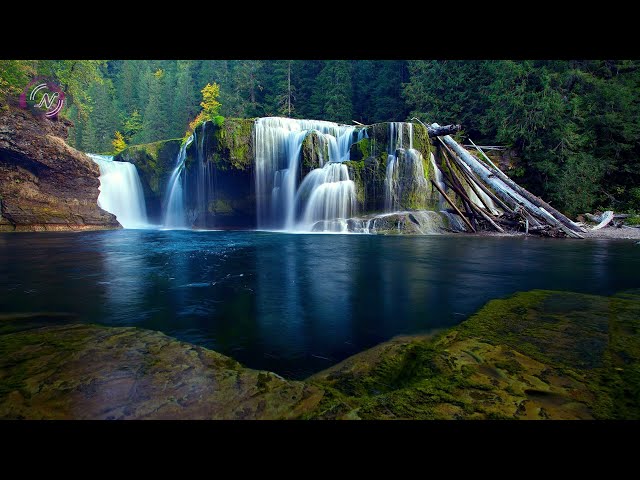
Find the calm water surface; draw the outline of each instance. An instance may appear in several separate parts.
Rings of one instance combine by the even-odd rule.
[[[610,294],[623,289],[640,287],[640,245],[625,241],[444,236],[298,235],[262,232],[221,232],[120,230],[103,232],[0,234],[0,312],[70,312],[82,321],[117,326],[135,326],[151,329],[228,354],[251,368],[269,369],[287,377],[302,378],[395,335],[422,332],[457,324],[489,300],[518,291],[539,288]]]

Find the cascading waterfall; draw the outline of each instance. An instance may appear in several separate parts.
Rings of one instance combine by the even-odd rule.
[[[148,228],[148,222],[142,186],[136,167],[132,163],[126,162],[114,161],[112,156],[86,154],[100,167],[100,192],[97,202],[101,208],[115,215],[118,221],[125,229]]]
[[[197,146],[197,163],[198,169],[196,174],[197,188],[197,206],[196,210],[199,212],[207,212],[211,203],[214,199],[215,194],[214,185],[214,168],[212,162],[207,161],[205,153],[205,134],[208,122],[204,122],[202,126],[201,137],[198,143],[197,131],[194,131],[194,140]]]
[[[167,185],[163,222],[163,227],[173,229],[190,228],[195,223],[201,225],[206,224],[206,215],[215,196],[214,179],[214,165],[206,159],[205,150],[206,131],[208,122],[204,122],[200,130],[196,130],[181,147],[176,161],[176,165]],[[187,148],[195,142],[195,163],[187,169],[185,164],[187,155]]]
[[[423,211],[403,211],[379,214],[365,219],[350,219],[347,223],[347,230],[354,233],[371,234],[377,234],[381,229],[384,233],[390,230],[397,230],[397,234],[402,234],[403,230],[402,223],[410,222],[419,233],[425,235],[432,235],[441,234],[447,231],[462,232],[467,230],[465,226],[458,216],[445,211],[438,212],[434,211],[425,210]]]
[[[446,186],[444,182],[442,172],[438,167],[435,160],[433,153],[430,153],[430,160],[434,171],[435,181],[442,191],[446,192]],[[439,210],[443,210],[447,208],[448,205],[443,195],[438,192],[438,206]]]
[[[341,125],[331,122],[311,120],[301,120],[277,117],[265,117],[257,120],[254,127],[255,165],[255,179],[257,203],[257,220],[258,228],[283,228],[288,230],[303,229],[308,226],[309,219],[319,217],[318,220],[333,220],[332,215],[343,215],[345,205],[352,205],[351,194],[352,190],[348,183],[341,182],[350,182],[346,169],[332,167],[332,163],[338,163],[349,160],[349,150],[354,141],[355,126]],[[309,173],[308,177],[313,175],[305,186],[304,195],[299,195],[298,183],[300,172],[300,156],[303,141],[313,130],[328,147],[329,159],[322,159],[323,167]],[[336,175],[345,179],[336,181]],[[364,134],[360,131],[357,138]],[[339,185],[326,185],[335,183]]]
[[[194,141],[194,135],[191,135],[181,147],[177,158],[176,165],[167,184],[165,210],[164,208],[163,225],[166,228],[172,228],[176,229],[188,227],[186,212],[185,192],[186,188],[186,174],[184,174],[187,147]]]
[[[350,217],[355,210],[356,193],[354,182],[349,179],[347,167],[341,163],[327,163],[323,168],[315,169],[308,174],[301,184],[296,197],[296,202],[304,212],[297,228],[305,230],[312,230],[318,221],[323,221],[314,228],[321,231],[347,231],[346,219]],[[307,207],[302,207],[305,202]]]
[[[409,143],[407,153],[407,157],[413,160],[418,152],[413,149],[413,123],[389,122],[389,139],[387,157],[387,164],[385,178],[385,212],[393,212],[398,210],[399,206],[396,199],[398,198],[398,177],[399,173],[398,168],[398,149],[404,149],[404,129],[406,124]]]

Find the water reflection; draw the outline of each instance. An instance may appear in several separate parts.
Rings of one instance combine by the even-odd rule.
[[[555,289],[608,294],[622,289],[639,287],[640,248],[631,242],[581,241],[525,238],[413,237],[391,237],[356,235],[288,235],[260,232],[137,231],[70,234],[17,234],[0,236],[0,308],[2,312],[58,311],[74,313],[81,321],[149,328],[229,354],[249,366],[300,378],[397,334],[424,332],[458,323],[490,299],[533,288]]]

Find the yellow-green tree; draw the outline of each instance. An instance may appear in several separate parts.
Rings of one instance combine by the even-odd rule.
[[[208,84],[201,90],[203,100],[200,104],[203,109],[189,125],[189,130],[185,136],[189,136],[195,129],[201,123],[212,120],[219,114],[221,104],[218,100],[220,92],[220,86],[216,83]]]
[[[115,131],[115,136],[112,142],[113,147],[116,154],[121,152],[122,151],[127,148],[127,145],[122,134],[119,131]]]

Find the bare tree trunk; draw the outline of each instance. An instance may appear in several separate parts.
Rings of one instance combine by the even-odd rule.
[[[439,126],[435,127],[433,126],[427,127],[429,137],[434,137],[453,134],[461,129],[461,125],[453,125]]]
[[[476,146],[479,153],[486,158],[490,165],[486,165],[488,169],[502,180],[513,189],[535,205],[544,209],[553,215],[568,228],[579,233],[584,232],[581,228],[563,214],[552,207],[540,198],[532,194],[517,184],[499,169],[493,163],[480,148]],[[469,139],[470,142],[475,146],[475,144]]]
[[[433,179],[429,179],[433,185],[440,193],[446,200],[449,204],[457,213],[461,217],[465,224],[469,227],[471,231],[476,232],[475,228],[471,224],[454,203],[440,187]]]
[[[539,207],[533,203],[511,187],[455,141],[448,135],[443,137],[443,142],[451,148],[458,156],[467,165],[505,201],[508,205],[513,206],[514,210],[520,206],[526,211],[543,219],[548,223],[562,230],[568,235],[575,238],[584,238],[583,236],[566,226],[554,217],[543,207]],[[439,126],[437,124],[433,124],[434,128]]]

